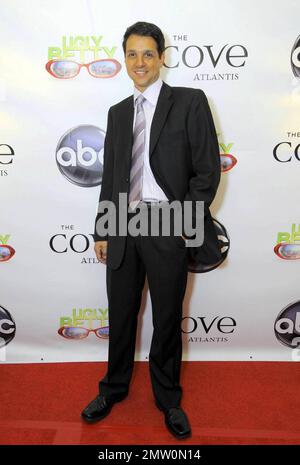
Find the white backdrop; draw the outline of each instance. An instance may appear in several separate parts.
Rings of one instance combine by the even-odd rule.
[[[161,75],[169,85],[202,88],[208,97],[219,138],[221,154],[226,146],[238,163],[223,174],[219,190],[212,207],[213,216],[226,228],[231,243],[228,257],[217,269],[206,273],[189,273],[183,320],[184,360],[292,360],[292,347],[281,343],[276,336],[274,326],[280,312],[291,303],[299,300],[299,254],[283,258],[273,253],[280,232],[291,232],[292,226],[299,223],[299,185],[300,163],[293,151],[300,142],[300,79],[293,74],[300,62],[296,51],[291,64],[291,54],[299,35],[300,2],[273,0],[228,0],[152,1],[46,0],[42,1],[0,0],[1,27],[0,32],[0,242],[2,253],[0,260],[0,357],[3,362],[38,362],[107,360],[107,339],[100,339],[93,333],[83,340],[68,340],[57,333],[62,324],[96,328],[107,325],[107,304],[104,265],[97,262],[94,256],[92,237],[100,186],[82,187],[63,176],[56,162],[56,151],[64,135],[73,129],[82,126],[101,135],[105,129],[108,108],[132,93],[132,84],[126,73],[121,43],[126,27],[139,20],[155,22],[163,31],[167,40],[166,65]],[[102,36],[99,58],[107,58],[107,53],[123,65],[119,73],[108,79],[95,78],[83,67],[74,79],[58,79],[48,73],[44,65],[51,59],[51,47],[62,48],[63,41],[70,46],[69,58],[86,64],[94,59],[93,51],[85,47],[93,45],[92,38]],[[152,334],[151,300],[146,285],[140,316],[136,360],[147,360]],[[83,52],[73,51],[71,41],[79,35]],[[289,142],[278,148],[276,160],[273,154],[274,147],[281,142]],[[80,319],[76,323],[71,319],[74,314]]]

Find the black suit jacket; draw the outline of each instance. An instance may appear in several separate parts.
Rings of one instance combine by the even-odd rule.
[[[204,241],[201,247],[189,247],[188,252],[193,261],[207,265],[216,263],[222,258],[218,240],[209,209],[211,203],[216,193],[220,178],[220,158],[216,133],[212,117],[206,96],[202,90],[182,87],[172,87],[163,82],[151,126],[149,155],[150,159],[150,165],[156,181],[170,201],[200,200],[205,202],[205,214]],[[99,201],[109,200],[118,205],[118,193],[129,193],[129,185],[133,137],[133,122],[134,114],[133,95],[109,108],[107,130],[104,148],[104,163],[102,183]],[[107,265],[113,269],[118,268],[121,263],[124,253],[126,241],[126,236],[100,236],[97,232],[97,221],[103,213],[98,213],[95,222],[94,240],[108,240]]]

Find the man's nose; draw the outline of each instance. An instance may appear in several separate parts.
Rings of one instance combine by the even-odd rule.
[[[144,58],[141,54],[139,57],[139,55],[137,56],[136,65],[139,67],[143,67],[144,65]]]

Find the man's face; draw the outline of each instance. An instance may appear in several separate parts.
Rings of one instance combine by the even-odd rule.
[[[160,73],[160,69],[164,61],[164,52],[159,58],[156,41],[151,37],[147,37],[133,34],[128,37],[126,44],[125,61],[128,75],[133,81],[136,88],[142,92],[149,86],[158,79]]]

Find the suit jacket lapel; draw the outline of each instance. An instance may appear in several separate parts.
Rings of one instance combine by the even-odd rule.
[[[173,105],[172,90],[170,86],[163,82],[157,103],[155,111],[152,122],[150,134],[150,139],[149,158],[152,156],[153,152],[166,119],[172,105]]]
[[[130,168],[132,154],[133,136],[133,127],[134,113],[133,96],[128,98],[126,105],[124,105],[121,117],[120,124],[120,130],[121,134],[120,141],[122,141],[121,153],[124,155],[124,159],[126,163],[126,170],[127,172]]]

